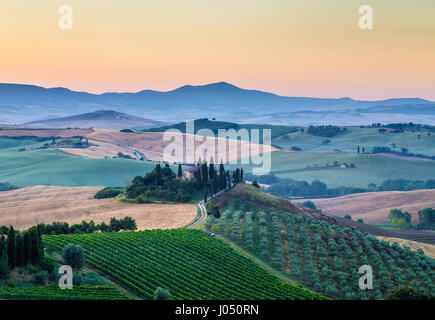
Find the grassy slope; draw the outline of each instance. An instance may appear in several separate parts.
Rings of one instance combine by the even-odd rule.
[[[5,181],[22,187],[42,184],[66,186],[125,186],[127,179],[131,179],[138,175],[143,175],[154,168],[155,164],[151,162],[136,161],[127,159],[92,159],[80,157],[70,156],[56,150],[37,150],[21,152],[16,151],[20,148],[32,146],[37,147],[41,145],[41,142],[0,138],[0,181]]]
[[[285,152],[280,151],[272,153],[272,169],[271,173],[280,177],[311,181],[316,179],[324,182],[330,187],[348,186],[361,187],[366,187],[370,183],[378,184],[388,179],[398,179],[423,180],[435,178],[435,162],[425,161],[388,158],[382,156],[365,154],[366,155],[347,154],[332,152]],[[318,170],[298,172],[292,172],[291,170],[298,169],[302,169],[308,166],[325,166],[328,162],[331,166],[335,161],[348,164],[355,163],[356,169],[337,169],[333,168],[324,170]]]
[[[297,146],[301,148],[305,151],[330,151],[336,149],[349,153],[356,153],[357,146],[365,147],[367,152],[371,152],[373,146],[384,146],[391,147],[391,143],[396,143],[396,150],[400,152],[400,148],[404,147],[408,149],[410,153],[430,155],[434,155],[435,145],[435,135],[427,136],[427,131],[418,132],[390,133],[380,134],[377,128],[369,128],[349,127],[345,133],[341,133],[332,138],[318,137],[307,134],[306,131],[302,134],[300,131],[288,134],[289,139],[285,139],[284,135],[271,140],[273,144],[285,148],[290,148],[293,146]],[[323,145],[322,141],[328,139],[332,142],[328,145]],[[421,133],[421,138],[419,141],[417,135]]]

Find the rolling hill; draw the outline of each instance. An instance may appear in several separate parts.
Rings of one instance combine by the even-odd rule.
[[[96,223],[109,222],[112,217],[119,218],[129,216],[135,219],[138,230],[153,229],[165,229],[182,227],[194,220],[197,215],[197,209],[194,204],[129,204],[111,199],[94,199],[94,196],[101,187],[71,187],[49,186],[44,185],[23,188],[15,190],[0,192],[0,225],[13,225],[15,229],[23,230],[40,223],[52,223],[56,221],[67,222],[71,224],[92,220]]]
[[[388,212],[392,209],[398,209],[407,211],[411,214],[413,223],[416,224],[418,221],[418,211],[430,207],[435,207],[435,189],[427,190],[399,191],[376,192],[353,194],[335,198],[315,199],[311,199],[319,209],[326,213],[342,217],[349,214],[354,220],[361,219],[366,223],[373,224],[389,224]]]
[[[64,88],[45,88],[31,85],[9,84],[0,84],[0,123],[10,124],[45,120],[49,117],[58,116],[68,116],[103,109],[108,109],[140,116],[146,114],[149,118],[176,121],[182,121],[200,117],[218,118],[227,121],[241,121],[246,123],[297,124],[306,124],[307,119],[314,123],[326,123],[325,116],[332,121],[339,121],[343,123],[352,124],[358,123],[363,124],[382,121],[384,119],[390,121],[394,118],[390,115],[398,113],[395,109],[405,105],[409,107],[400,109],[402,117],[393,117],[397,120],[402,119],[404,115],[408,115],[408,121],[429,123],[434,122],[435,115],[430,112],[408,114],[415,105],[419,110],[424,106],[433,106],[433,102],[417,98],[401,99],[391,99],[379,101],[361,101],[348,98],[335,99],[296,97],[287,97],[257,90],[246,90],[225,82],[211,84],[195,86],[188,85],[166,92],[147,90],[134,93],[115,93],[93,94],[85,92],[77,92]],[[378,107],[391,107],[392,111],[388,109],[382,109],[376,113],[370,113],[354,112],[355,109]]]
[[[84,157],[70,156],[58,150],[52,149],[33,150],[19,153],[18,149],[24,147],[34,148],[39,147],[44,143],[33,140],[0,138],[0,182],[8,182],[14,185],[21,187],[40,185],[75,186],[125,186],[127,181],[138,175],[143,175],[154,168],[155,164],[147,161],[136,161],[128,159],[89,159]]]
[[[295,206],[288,201],[268,195],[254,187],[246,185],[239,185],[222,196],[212,200],[213,204],[219,207],[221,213],[219,219],[210,214],[204,224],[205,228],[241,248],[278,271],[289,275],[293,279],[326,296],[341,299],[384,299],[391,289],[400,285],[411,285],[421,291],[427,290],[435,296],[435,269],[434,260],[418,252],[379,240],[365,232],[360,225],[345,225],[344,219],[336,218],[308,209]],[[359,266],[367,264],[373,266],[374,278],[373,290],[360,290],[358,286]],[[424,235],[435,237],[429,232],[420,232]],[[373,227],[372,231],[380,228]]]
[[[66,117],[26,123],[25,125],[33,127],[52,128],[86,128],[109,129],[117,130],[129,128],[142,128],[159,127],[165,124],[162,122],[156,121],[126,114],[110,110],[99,110],[94,112],[82,114]]]

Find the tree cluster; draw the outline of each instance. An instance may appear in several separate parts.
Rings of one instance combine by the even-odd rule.
[[[66,222],[54,222],[50,224],[38,224],[37,227],[41,234],[48,235],[71,234],[76,234],[93,233],[98,231],[103,232],[117,232],[123,230],[136,230],[137,228],[136,223],[134,219],[128,216],[119,219],[112,217],[109,224],[102,222],[99,224],[95,224],[93,220],[89,222],[83,221],[79,224],[74,224],[70,225]]]
[[[412,228],[411,219],[411,215],[407,212],[403,212],[400,210],[396,209],[392,209],[389,213],[389,215],[388,215],[392,225],[402,229],[408,229]]]
[[[307,130],[308,134],[316,136],[325,137],[332,137],[337,135],[338,134],[347,130],[347,128],[342,128],[337,126],[329,125],[323,125],[319,126],[309,126]]]
[[[3,225],[0,229],[0,278],[6,278],[11,270],[17,267],[25,266],[29,264],[35,265],[39,265],[43,259],[44,255],[43,247],[40,230],[36,227],[33,227],[26,231],[22,232],[16,231],[12,226],[8,228]]]

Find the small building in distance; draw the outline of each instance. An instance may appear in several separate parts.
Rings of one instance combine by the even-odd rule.
[[[183,175],[183,179],[186,180],[190,180],[194,179],[195,175],[194,175],[196,171],[197,171],[201,169],[201,166],[199,165],[195,165],[197,166],[191,167],[189,168],[184,170]]]

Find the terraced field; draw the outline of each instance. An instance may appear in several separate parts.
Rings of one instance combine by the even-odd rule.
[[[147,299],[151,299],[154,291],[158,286],[169,289],[174,299],[278,299],[321,299],[321,296],[283,281],[265,271],[249,259],[239,254],[222,241],[204,234],[198,230],[180,229],[173,230],[159,230],[132,232],[47,236],[43,237],[44,244],[51,250],[60,250],[67,244],[72,243],[79,244],[84,248],[87,264],[91,267],[103,273],[133,293]]]

